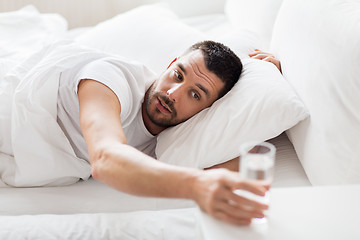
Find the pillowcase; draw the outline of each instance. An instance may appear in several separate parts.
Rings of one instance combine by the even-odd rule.
[[[190,167],[205,168],[224,162],[239,156],[239,148],[241,144],[250,141],[261,142],[277,136],[285,130],[293,126],[308,116],[307,111],[299,98],[275,66],[271,63],[259,60],[249,59],[243,59],[244,69],[239,81],[228,94],[214,103],[211,107],[202,111],[187,121],[181,124],[163,131],[158,137],[158,143],[156,149],[156,154],[159,160],[173,164]]]
[[[245,29],[256,32],[261,40],[262,45],[257,47],[263,50],[268,51],[270,44],[273,26],[278,12],[280,7],[283,0],[227,0],[225,7],[225,12],[228,18],[235,28],[240,29]]]
[[[238,147],[243,142],[252,140],[263,141],[276,136],[306,117],[307,113],[302,103],[273,64],[256,60],[243,60],[245,69],[240,82],[226,96],[186,122],[159,134],[156,150],[157,157],[161,161],[183,166],[204,168],[229,160],[238,155]],[[98,25],[76,39],[80,43],[142,62],[158,73],[162,73],[174,57],[178,56],[193,43],[207,39],[206,34],[196,30],[192,27],[185,24],[165,5],[146,5],[119,15]],[[255,41],[250,33],[242,34],[238,32],[237,35],[228,34],[218,37],[225,43],[231,43],[231,46],[239,56],[245,56],[244,51],[252,50],[257,46],[251,46]]]
[[[337,0],[333,1],[321,0],[316,1],[306,0],[302,1],[288,0],[282,4],[274,29],[272,44],[272,52],[278,56],[282,63],[282,70],[284,75],[294,87],[308,108],[312,117],[301,123],[287,132],[311,183],[315,185],[342,184],[349,184],[360,183],[360,83],[359,79],[360,73],[360,8],[359,1],[345,1]]]

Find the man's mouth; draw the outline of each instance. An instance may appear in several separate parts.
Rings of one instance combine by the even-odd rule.
[[[172,111],[168,105],[161,99],[158,96],[156,103],[157,108],[161,111],[159,112],[165,113],[163,114],[168,114],[172,113]]]

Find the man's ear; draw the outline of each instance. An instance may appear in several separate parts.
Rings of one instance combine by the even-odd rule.
[[[169,65],[167,68],[168,69],[173,63],[177,61],[178,58],[175,58]]]

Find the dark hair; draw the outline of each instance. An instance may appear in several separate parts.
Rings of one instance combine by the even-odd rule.
[[[225,84],[225,85],[219,94],[218,99],[225,95],[228,91],[229,92],[239,79],[243,66],[238,56],[228,47],[221,43],[216,42],[208,40],[206,41],[199,42],[193,45],[188,49],[187,53],[193,51],[197,50],[201,50],[204,57],[206,67],[210,71],[217,75]]]

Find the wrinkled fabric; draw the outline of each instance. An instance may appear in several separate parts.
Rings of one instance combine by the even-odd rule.
[[[54,186],[71,184],[81,179],[88,179],[91,172],[90,164],[82,159],[77,158],[69,142],[57,122],[57,95],[59,83],[59,77],[61,72],[77,64],[86,63],[107,55],[90,49],[81,47],[69,41],[60,41],[49,46],[36,53],[26,60],[6,73],[0,80],[0,175],[3,182],[9,185],[19,187],[42,186]]]

